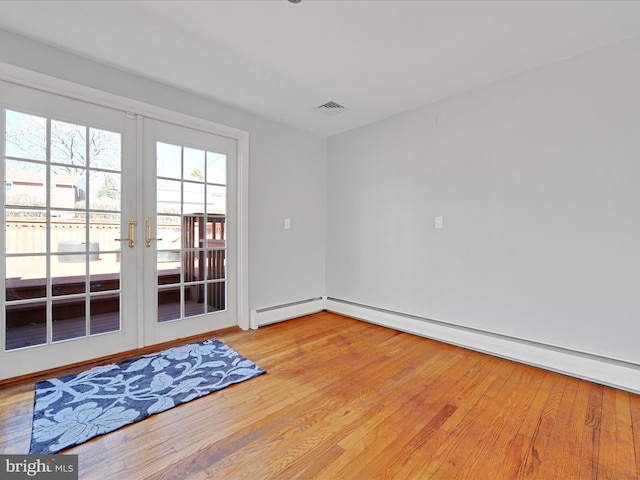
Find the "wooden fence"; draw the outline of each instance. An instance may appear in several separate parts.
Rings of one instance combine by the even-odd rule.
[[[6,253],[43,253],[47,251],[46,244],[47,240],[46,231],[46,224],[45,220],[23,219],[7,219],[5,229]],[[58,245],[64,242],[86,242],[86,224],[81,221],[54,219],[51,223],[51,252],[59,251]],[[121,243],[114,240],[120,237],[120,225],[113,222],[94,222],[89,225],[89,242],[98,242],[100,251],[114,251],[121,248]]]

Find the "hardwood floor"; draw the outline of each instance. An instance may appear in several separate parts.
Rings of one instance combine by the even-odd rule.
[[[183,405],[63,452],[78,454],[81,479],[341,479],[535,479],[546,480],[607,479],[624,480],[640,478],[640,396],[327,313],[322,313],[249,331],[228,329],[214,335],[267,370],[267,374]],[[0,392],[0,453],[26,453],[29,446],[34,380],[4,387]]]

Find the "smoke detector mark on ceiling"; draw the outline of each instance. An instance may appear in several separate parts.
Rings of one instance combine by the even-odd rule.
[[[343,112],[349,109],[348,108],[334,101],[329,101],[315,108],[318,111],[326,115],[335,115]]]

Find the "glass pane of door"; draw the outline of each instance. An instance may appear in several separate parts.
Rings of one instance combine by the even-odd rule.
[[[5,269],[5,351],[37,345],[48,344],[121,330],[120,306],[120,243],[113,239],[120,236],[122,211],[121,180],[122,133],[7,109],[5,113],[4,164]]]
[[[226,173],[227,154],[156,141],[157,187],[156,215],[157,235],[157,251],[158,321],[163,322],[202,315],[226,310],[226,273],[225,269],[227,200]]]

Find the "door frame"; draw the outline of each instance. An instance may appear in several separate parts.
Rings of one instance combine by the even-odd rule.
[[[249,157],[249,132],[224,125],[215,122],[144,102],[128,98],[76,83],[0,62],[0,79],[5,81],[113,109],[117,109],[127,113],[231,138],[237,140],[237,187],[236,191],[237,211],[236,236],[237,267],[236,284],[237,326],[244,330],[250,329],[250,317],[248,287],[249,258],[248,253],[248,227]],[[144,132],[138,127],[137,134],[138,174],[142,173],[143,162],[142,151],[143,145],[142,136]],[[29,374],[41,369],[24,363],[12,376]],[[144,321],[138,321],[137,348],[144,347]],[[137,200],[137,219],[143,218],[143,199],[140,191]],[[63,359],[49,359],[48,368],[55,368],[67,364]],[[144,311],[142,302],[138,302],[137,313],[139,319],[143,319]],[[138,268],[143,268],[142,261],[143,255],[138,255]],[[138,286],[139,292],[143,289],[142,278]],[[0,357],[10,358],[10,352]],[[0,371],[0,379],[6,377]],[[138,230],[138,235],[144,232]]]

